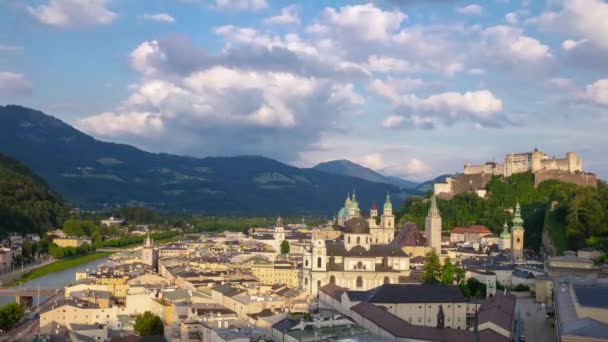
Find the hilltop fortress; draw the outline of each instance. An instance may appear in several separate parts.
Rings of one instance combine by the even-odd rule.
[[[582,159],[572,152],[566,153],[565,158],[550,158],[545,154],[536,149],[532,152],[526,153],[520,153],[506,154],[504,163],[488,162],[482,165],[471,165],[467,162],[464,167],[464,174],[479,174],[484,173],[492,175],[509,177],[513,174],[526,172],[530,172],[534,173],[542,171],[559,171],[571,173],[578,173],[582,172]]]
[[[451,177],[447,177],[445,183],[434,183],[434,191],[437,196],[448,199],[459,193],[475,193],[481,197],[485,197],[486,193],[485,187],[493,176],[509,177],[514,174],[529,172],[534,174],[535,188],[544,181],[552,179],[577,184],[583,186],[597,187],[597,179],[595,175],[583,172],[582,159],[573,152],[567,152],[564,158],[551,158],[536,149],[532,152],[507,154],[502,163],[493,161],[480,165],[472,165],[467,162],[464,166],[464,172]]]

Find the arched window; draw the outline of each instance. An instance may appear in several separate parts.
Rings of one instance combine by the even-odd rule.
[[[322,266],[322,259],[323,258],[319,257],[317,259],[317,268],[321,268]]]
[[[356,287],[359,288],[363,287],[363,278],[360,276],[358,276],[356,280]]]
[[[317,289],[321,287],[321,280],[318,280],[317,283]]]
[[[308,267],[309,263],[308,259],[306,259],[305,262],[305,266]]]
[[[306,286],[307,284],[308,286],[308,278],[305,278],[305,282],[304,280]]]
[[[357,241],[356,239],[358,245],[359,243],[360,245],[360,237],[357,237]]]
[[[387,257],[383,257],[382,260],[382,265],[383,267],[387,267],[388,265],[388,259]]]
[[[390,284],[390,280],[388,276],[385,276],[383,282],[383,284]]]
[[[349,244],[351,243],[351,238],[349,235],[347,239]]]
[[[520,238],[518,236],[517,241],[518,244],[520,242]]]
[[[335,276],[331,275],[329,280],[330,284],[334,284],[335,286]]]

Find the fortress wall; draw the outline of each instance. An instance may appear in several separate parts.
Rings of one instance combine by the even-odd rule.
[[[465,165],[464,170],[464,174],[472,174],[487,173],[492,174],[493,172],[493,165],[489,164],[484,164],[486,165]]]
[[[566,171],[556,170],[551,171],[543,171],[535,173],[534,187],[537,188],[539,184],[546,180],[556,180],[564,182],[573,183],[582,186],[590,186],[596,188],[597,186],[597,178],[594,174],[586,173],[570,173]]]

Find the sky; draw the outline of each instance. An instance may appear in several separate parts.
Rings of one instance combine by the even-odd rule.
[[[42,110],[101,140],[128,143],[149,151],[196,156],[261,155],[304,168],[326,160],[348,159],[383,173],[420,181],[462,170],[463,164],[499,160],[507,153],[531,151],[535,148],[558,158],[570,151],[582,156],[584,170],[608,177],[608,2],[603,0],[489,0],[476,2],[443,0],[316,1],[246,0],[4,0],[0,2],[0,104],[18,104]]]

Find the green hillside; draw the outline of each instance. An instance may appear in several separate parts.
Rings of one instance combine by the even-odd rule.
[[[543,226],[547,225],[549,232],[558,250],[575,249],[590,245],[601,248],[608,247],[604,246],[608,240],[608,185],[603,181],[599,181],[597,189],[556,181],[546,181],[540,184],[538,188],[534,190],[534,176],[528,172],[505,178],[494,177],[487,186],[488,194],[487,199],[482,199],[473,194],[459,194],[451,200],[438,200],[438,204],[443,220],[443,229],[448,230],[456,226],[468,226],[474,224],[485,225],[496,233],[500,232],[505,221],[510,222],[510,216],[504,209],[514,207],[518,199],[522,207],[522,215],[525,221],[526,237],[526,247],[538,249],[541,244]],[[428,206],[425,198],[413,197],[406,200],[399,214],[401,222],[413,221],[423,228]]]
[[[50,190],[44,181],[36,176],[26,167],[15,160],[4,155],[0,154],[0,234],[5,234],[9,232],[41,232],[61,226],[67,213],[67,209],[59,195]]]

